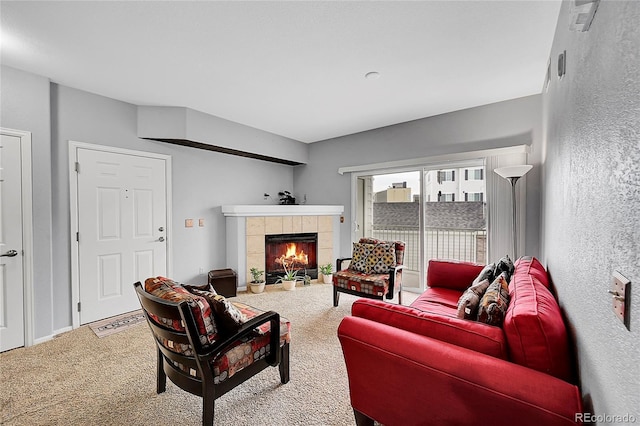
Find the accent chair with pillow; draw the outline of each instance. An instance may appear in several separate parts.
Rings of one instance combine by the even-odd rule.
[[[373,299],[392,299],[395,293],[398,293],[398,303],[402,304],[401,294],[402,284],[402,273],[405,247],[405,243],[400,241],[385,241],[369,238],[361,238],[358,243],[353,243],[352,257],[336,259],[336,271],[333,275],[333,307],[338,306],[340,292]],[[342,264],[350,260],[348,267],[344,270]]]
[[[157,394],[165,391],[167,377],[180,388],[203,398],[202,424],[206,426],[213,425],[215,399],[237,386],[269,366],[279,367],[280,381],[285,385],[289,380],[289,357],[290,323],[274,311],[264,312],[237,302],[232,302],[217,294],[211,286],[196,287],[181,284],[164,277],[148,278],[143,286],[139,281],[134,286],[157,347]]]

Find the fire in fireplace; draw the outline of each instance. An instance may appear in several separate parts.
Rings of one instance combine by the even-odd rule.
[[[298,277],[302,278],[305,274],[310,276],[313,279],[317,278],[318,269],[317,260],[317,233],[306,233],[302,234],[289,234],[265,235],[265,275],[267,284],[273,284],[285,273],[283,263],[289,271],[291,269],[298,271]]]

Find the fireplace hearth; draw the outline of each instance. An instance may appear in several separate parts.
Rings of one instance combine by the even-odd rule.
[[[265,235],[265,278],[267,284],[274,284],[285,273],[284,266],[288,269],[298,270],[298,277],[303,278],[305,274],[310,276],[312,279],[316,279],[318,275],[317,253],[318,233],[297,233],[295,234],[287,234]]]

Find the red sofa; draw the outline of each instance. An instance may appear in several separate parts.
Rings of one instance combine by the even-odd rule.
[[[550,290],[546,271],[536,258],[519,258],[509,285],[510,300],[502,328],[456,317],[458,299],[482,269],[484,265],[447,261],[430,261],[427,276],[428,289],[410,306],[396,305],[376,300],[360,299],[353,303],[352,315],[343,319],[338,330],[348,374],[351,402],[358,425],[372,425],[374,419],[385,426],[432,425],[569,425],[576,424],[576,413],[582,413],[582,402],[579,389],[575,384],[567,333],[557,302]]]

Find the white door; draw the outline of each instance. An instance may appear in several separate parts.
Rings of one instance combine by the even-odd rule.
[[[2,134],[0,145],[0,310],[0,351],[4,351],[18,347],[24,346],[24,305],[23,248],[21,154],[21,137]]]
[[[78,260],[80,296],[80,325],[138,309],[139,303],[134,291],[133,283],[152,276],[165,275],[167,262],[166,235],[167,212],[166,205],[166,162],[162,159],[82,148],[77,148],[77,152],[78,248]]]

